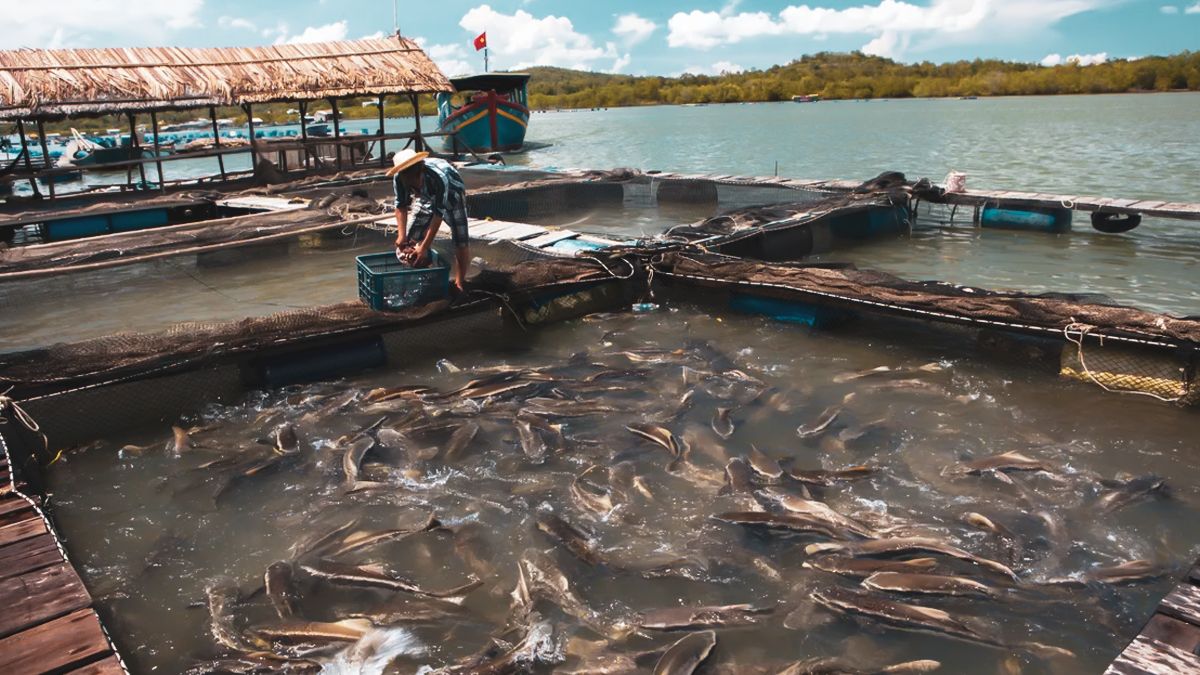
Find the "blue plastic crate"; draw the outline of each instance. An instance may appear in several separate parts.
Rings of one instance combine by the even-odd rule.
[[[449,268],[436,251],[430,250],[431,264],[429,268],[411,268],[399,262],[394,252],[370,254],[356,257],[360,299],[371,308],[377,310],[396,310],[423,304],[447,297],[449,284]]]

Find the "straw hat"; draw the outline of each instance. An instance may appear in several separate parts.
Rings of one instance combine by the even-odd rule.
[[[387,170],[386,175],[392,176],[422,161],[429,156],[429,152],[417,152],[410,148],[406,148],[393,154],[393,167]]]

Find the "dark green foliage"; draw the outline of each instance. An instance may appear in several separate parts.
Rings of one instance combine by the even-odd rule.
[[[1070,64],[1047,68],[1036,64],[979,59],[941,64],[926,62],[908,65],[856,52],[807,55],[786,65],[719,76],[641,77],[577,71],[551,67],[531,67],[530,100],[532,108],[588,108],[661,103],[675,104],[789,100],[793,95],[817,94],[826,99],[1114,93],[1134,91],[1200,90],[1200,52],[1184,52],[1173,56],[1144,58],[1134,61],[1117,60],[1086,67]]]

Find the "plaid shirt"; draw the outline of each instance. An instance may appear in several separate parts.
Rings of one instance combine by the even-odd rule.
[[[450,228],[456,245],[465,245],[468,239],[465,186],[459,172],[447,161],[428,157],[424,162],[423,186],[418,190],[412,190],[402,182],[400,173],[394,177],[395,209],[409,210],[409,227],[408,238],[418,240],[423,237],[434,215],[441,216]]]

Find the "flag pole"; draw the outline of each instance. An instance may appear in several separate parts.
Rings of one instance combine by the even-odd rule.
[[[489,72],[488,53],[488,47],[485,46],[484,50],[485,68],[485,73]]]

